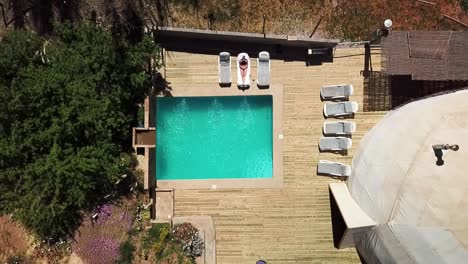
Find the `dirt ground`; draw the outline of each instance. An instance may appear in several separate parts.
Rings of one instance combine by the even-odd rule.
[[[80,257],[75,253],[72,253],[69,258],[68,260],[68,264],[82,264],[84,263]]]
[[[32,240],[27,234],[23,228],[18,224],[12,221],[9,216],[1,216],[0,219],[0,262],[4,263],[9,256],[13,255],[22,254],[20,253],[26,254],[30,248]]]

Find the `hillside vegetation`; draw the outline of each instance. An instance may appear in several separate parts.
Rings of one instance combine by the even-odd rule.
[[[9,213],[39,239],[53,242],[71,236],[80,223],[84,211],[91,210],[103,201],[107,195],[118,195],[124,181],[120,180],[122,175],[127,175],[130,180],[134,168],[130,137],[132,127],[137,125],[138,103],[142,101],[149,86],[150,77],[143,67],[150,56],[156,53],[157,48],[150,39],[132,45],[123,34],[112,34],[96,26],[87,24],[73,25],[66,23],[55,27],[53,36],[44,38],[34,33],[20,30],[9,32],[0,43],[0,130],[0,214]]]
[[[161,25],[178,27],[220,30],[297,35],[298,34],[309,36],[318,23],[319,27],[313,36],[335,38],[343,40],[359,40],[367,38],[373,30],[377,29],[387,17],[394,21],[394,29],[408,30],[413,29],[436,30],[466,30],[468,22],[468,0],[352,0],[259,0],[255,1],[245,0],[119,0],[112,1],[98,0],[65,1],[45,0],[0,0],[0,5],[5,12],[0,30],[8,23],[8,28],[31,28],[42,34],[52,31],[54,22],[89,20],[108,28],[117,25],[129,32],[142,30],[142,25]]]
[[[332,1],[322,0],[260,0],[256,1],[232,0],[213,1],[209,0],[176,0],[171,2],[167,10],[168,24],[180,27],[208,28],[209,26],[217,30],[230,30],[262,33],[264,24],[265,32],[270,33],[295,35],[299,34],[309,36],[320,21],[319,27],[313,36],[334,38],[345,40],[357,40],[366,39],[372,31],[380,27],[385,19],[390,18],[394,21],[394,29],[401,30],[419,29],[428,30],[459,30],[468,29],[457,23],[452,21],[443,16],[445,14],[468,24],[468,12],[462,9],[463,1],[434,1],[435,5],[431,5],[412,0],[395,0],[391,1],[383,0],[336,0]],[[213,23],[208,23],[209,19]]]

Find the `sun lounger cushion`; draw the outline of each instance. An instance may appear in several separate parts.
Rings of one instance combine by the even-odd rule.
[[[341,151],[349,149],[352,145],[352,140],[348,138],[344,137],[322,137],[319,142],[319,147],[321,151]]]
[[[356,126],[354,122],[340,121],[336,122],[325,122],[323,126],[323,133],[326,135],[348,135],[354,133],[356,129]]]
[[[324,114],[326,117],[341,116],[351,115],[357,112],[358,108],[358,104],[355,102],[339,102],[337,103],[326,103],[324,106]]]
[[[270,84],[270,57],[268,52],[264,51],[263,51],[261,52],[260,52],[257,60],[258,64],[257,69],[257,82],[258,86],[264,87],[268,87]]]
[[[230,84],[231,82],[231,65],[230,54],[227,52],[221,52],[219,55],[219,83],[222,84]]]
[[[325,160],[320,160],[317,167],[317,173],[323,175],[328,175],[342,177],[349,177],[351,174],[351,167],[348,165],[342,163],[329,161]]]

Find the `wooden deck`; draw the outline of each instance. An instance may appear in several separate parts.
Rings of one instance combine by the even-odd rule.
[[[355,86],[355,95],[349,99],[358,102],[362,112],[363,88],[363,79],[360,75],[364,62],[364,50],[360,48],[338,49],[334,63],[317,66],[306,67],[303,62],[294,62],[272,61],[271,68],[272,84],[283,84],[284,92],[283,135],[283,171],[284,185],[283,189],[197,190],[175,190],[175,216],[210,215],[214,218],[216,229],[217,253],[217,262],[221,264],[236,263],[252,263],[261,258],[270,263],[359,263],[359,259],[354,249],[338,250],[333,247],[328,188],[328,184],[338,180],[316,175],[316,166],[319,159],[335,160],[350,163],[361,138],[385,113],[381,112],[359,113],[355,116],[357,131],[353,135],[353,146],[347,156],[318,152],[318,141],[322,134],[322,126],[324,119],[322,114],[323,104],[320,99],[319,93],[321,85],[329,84],[350,83]],[[166,56],[165,76],[170,83],[176,95],[178,87],[187,87],[200,88],[217,82],[217,57],[213,56],[168,52]],[[256,76],[256,60],[252,60],[252,84]],[[378,56],[373,56],[374,70],[380,69]],[[250,89],[257,89],[254,84]]]

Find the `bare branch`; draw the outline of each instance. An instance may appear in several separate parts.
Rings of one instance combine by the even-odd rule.
[[[434,6],[437,4],[435,3],[423,0],[415,0],[418,2],[430,5]]]
[[[321,23],[323,19],[323,16],[321,16],[319,20],[313,30],[309,37],[309,38],[313,38],[312,37],[315,33]]]
[[[0,3],[0,6],[2,14],[3,20],[5,27],[7,27],[6,14],[5,16],[4,4],[2,3]]]
[[[459,20],[449,16],[445,14],[443,14],[443,16],[454,22],[455,22],[467,28],[468,28],[468,24],[465,23]]]
[[[30,7],[26,9],[21,12],[21,15],[18,15],[14,17],[9,21],[6,24],[6,26],[10,25],[13,22],[20,16],[23,16],[24,15],[32,9],[32,7]]]

